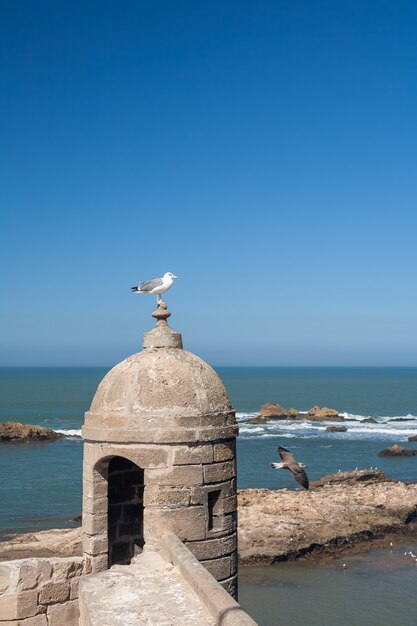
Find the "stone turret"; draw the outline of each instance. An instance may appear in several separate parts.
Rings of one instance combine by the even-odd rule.
[[[181,335],[170,328],[166,319],[171,315],[162,300],[153,314],[157,321],[155,328],[144,335],[143,350],[118,364],[104,377],[97,390],[83,428],[84,446],[83,501],[84,554],[88,571],[101,571],[116,563],[129,563],[136,554],[144,549],[157,547],[161,527],[172,530],[225,589],[235,596],[237,588],[237,522],[235,441],[238,430],[234,412],[223,384],[214,370],[198,357],[183,349]]]

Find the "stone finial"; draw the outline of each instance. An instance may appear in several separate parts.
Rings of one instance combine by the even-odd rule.
[[[165,302],[159,299],[157,309],[151,314],[157,321],[154,329],[144,334],[143,341],[143,349],[156,348],[183,348],[182,339],[181,334],[174,331],[168,325],[167,320],[171,315]]]

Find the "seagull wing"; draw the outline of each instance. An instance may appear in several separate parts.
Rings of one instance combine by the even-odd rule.
[[[278,447],[278,452],[281,459],[284,463],[296,463],[296,462],[293,455],[290,451],[285,448],[281,446]]]
[[[305,489],[309,489],[309,480],[306,473],[302,467],[295,461],[287,464],[287,468],[291,473],[297,482],[299,482]]]
[[[139,284],[139,289],[144,292],[149,292],[153,290],[155,288],[159,287],[163,285],[163,280],[160,278],[154,278]]]

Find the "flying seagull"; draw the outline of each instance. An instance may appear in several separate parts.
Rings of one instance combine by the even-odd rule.
[[[157,295],[157,303],[161,299],[160,295],[165,292],[171,287],[173,283],[173,279],[177,279],[180,278],[170,272],[166,272],[162,278],[154,278],[147,281],[141,283],[137,286],[131,288],[133,293],[145,293],[153,295]]]
[[[309,489],[309,481],[306,473],[304,470],[305,465],[296,461],[293,455],[290,451],[280,445],[277,450],[282,461],[282,463],[272,463],[270,464],[273,469],[279,469],[281,468],[289,470],[293,476],[305,489]]]

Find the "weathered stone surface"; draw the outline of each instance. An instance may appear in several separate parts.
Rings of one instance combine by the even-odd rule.
[[[16,422],[0,422],[0,443],[15,442],[46,441],[53,441],[64,438],[64,434],[58,433],[51,429],[33,425],[23,424]]]
[[[229,480],[234,477],[236,473],[235,468],[235,461],[224,461],[226,462],[214,463],[203,467],[204,475],[204,483],[215,483]]]
[[[214,455],[213,462],[218,462],[227,461],[235,458],[236,452],[236,444],[235,440],[230,440],[232,441],[218,443],[213,446]]]
[[[184,486],[201,485],[203,482],[203,469],[202,465],[180,465],[164,470],[160,470],[158,469],[145,471],[145,485],[176,486]]]
[[[185,581],[178,568],[165,561],[156,553],[149,551],[141,554],[137,559],[137,564],[129,566],[116,566],[111,570],[94,577],[88,577],[82,580],[80,587],[80,601],[81,623],[87,623],[91,626],[101,626],[105,624],[131,626],[142,624],[180,624],[184,626],[214,626],[215,622],[197,595]]]
[[[259,412],[260,416],[266,418],[281,418],[286,419],[288,414],[286,410],[282,406],[277,403],[265,403],[260,407]]]
[[[219,558],[223,555],[226,555],[236,551],[237,545],[237,538],[235,534],[231,535],[232,536],[197,542],[188,542],[187,546],[198,560],[205,560]]]
[[[79,621],[78,600],[73,600],[60,604],[56,604],[49,606],[47,610],[48,626],[77,626]]]
[[[312,421],[343,421],[344,418],[341,416],[337,410],[326,407],[320,408],[319,406],[315,406],[310,408],[308,412],[308,419]]]
[[[29,618],[15,621],[16,620],[10,621],[0,622],[0,626],[48,626],[47,619],[45,614],[41,614]],[[59,626],[57,625],[50,625],[53,626]],[[73,625],[68,625],[71,626]]]
[[[145,491],[144,496],[144,506],[157,506],[161,508],[169,508],[188,507],[190,504],[190,499],[193,492],[193,487],[176,487],[155,485],[153,486],[148,486]]]
[[[42,586],[39,592],[39,603],[45,605],[53,603],[62,602],[66,601],[69,597],[70,591],[70,587],[68,582],[50,582]]]
[[[328,426],[326,429],[327,432],[345,432],[349,429],[345,426]]]
[[[103,534],[91,535],[84,534],[83,543],[83,548],[84,552],[95,556],[103,553],[108,550],[108,540],[107,533]]]
[[[231,574],[231,560],[230,555],[226,557],[201,561],[201,563],[207,570],[217,580],[223,580],[229,578]]]
[[[369,417],[362,420],[360,421],[363,423],[368,423],[377,424],[378,422],[375,418],[371,417]]]
[[[201,445],[203,446],[198,445],[178,446],[175,447],[173,453],[173,465],[192,464],[196,464],[209,463],[213,462],[213,444]]]
[[[156,526],[160,524],[164,528],[172,530],[182,541],[191,540],[203,540],[206,536],[207,523],[205,507],[201,506],[194,506],[194,507],[171,510],[165,509],[161,510],[153,507],[145,509],[145,541],[159,539],[152,534]]]
[[[23,591],[23,592],[11,594],[7,593],[0,596],[0,621],[21,619],[34,616],[38,611],[38,595],[36,591]]]
[[[412,442],[417,441],[417,435],[412,436],[408,437],[408,441]]]
[[[413,456],[417,455],[417,449],[407,449],[402,447],[397,444],[393,444],[392,446],[383,450],[378,453],[378,456],[383,457],[400,457]]]

